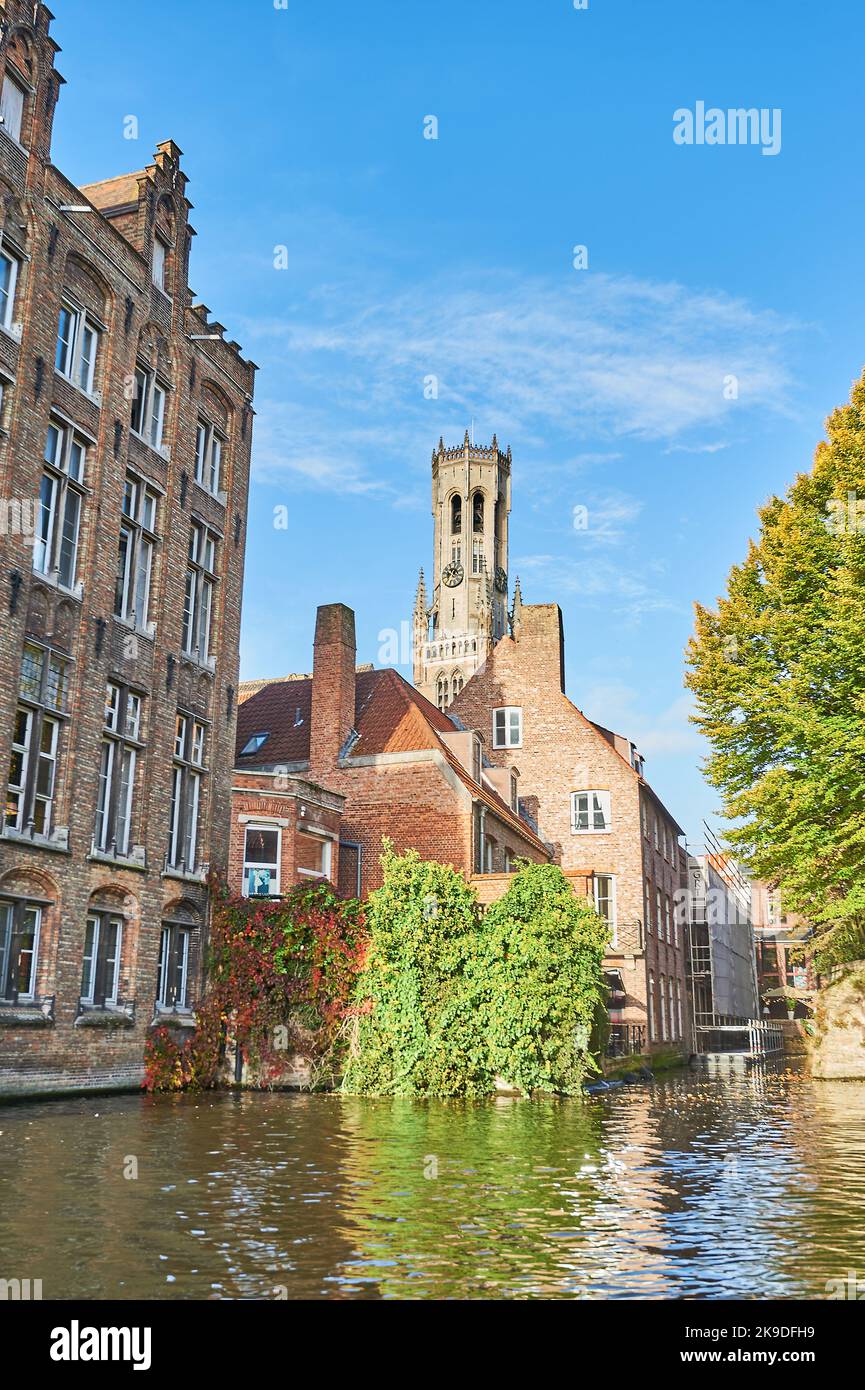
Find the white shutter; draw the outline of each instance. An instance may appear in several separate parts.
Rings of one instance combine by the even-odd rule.
[[[0,116],[2,116],[3,127],[16,141],[20,139],[23,120],[25,97],[25,91],[8,73],[3,81],[2,97],[0,101]]]

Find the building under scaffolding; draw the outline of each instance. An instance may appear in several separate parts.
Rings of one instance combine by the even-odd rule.
[[[686,899],[688,945],[686,971],[693,1012],[695,1047],[697,1055],[732,1052],[753,1052],[754,1024],[760,1021],[750,885],[706,826],[706,849],[688,855],[688,889]]]

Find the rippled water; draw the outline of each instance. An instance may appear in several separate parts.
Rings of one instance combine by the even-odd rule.
[[[407,1297],[826,1297],[826,1281],[865,1268],[865,1084],[817,1083],[800,1074],[767,1072],[722,1082],[685,1075],[582,1102],[424,1103],[281,1093],[148,1098],[133,1096],[41,1102],[0,1108],[0,1278],[42,1278],[44,1298]]]

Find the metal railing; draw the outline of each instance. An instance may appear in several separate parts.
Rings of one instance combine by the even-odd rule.
[[[632,1024],[612,1024],[610,1028],[609,1036],[605,1052],[607,1057],[619,1057],[642,1054],[646,1048],[646,1025]]]
[[[784,1053],[784,1036],[782,1024],[769,1020],[746,1020],[737,1024],[697,1023],[695,1027],[695,1049],[698,1054],[715,1053],[727,1053],[744,1054],[753,1058]]]

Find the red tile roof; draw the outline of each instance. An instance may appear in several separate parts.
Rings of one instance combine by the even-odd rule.
[[[477,784],[439,734],[454,733],[455,723],[391,668],[380,670],[363,670],[356,673],[355,729],[359,736],[351,748],[350,757],[428,750],[440,751],[468,790],[536,847],[546,853],[546,846],[495,791]],[[305,762],[309,759],[312,682],[311,677],[264,683],[239,706],[236,751],[237,767],[242,770],[279,763]],[[268,738],[257,752],[244,756],[241,751],[256,733],[268,733]]]

